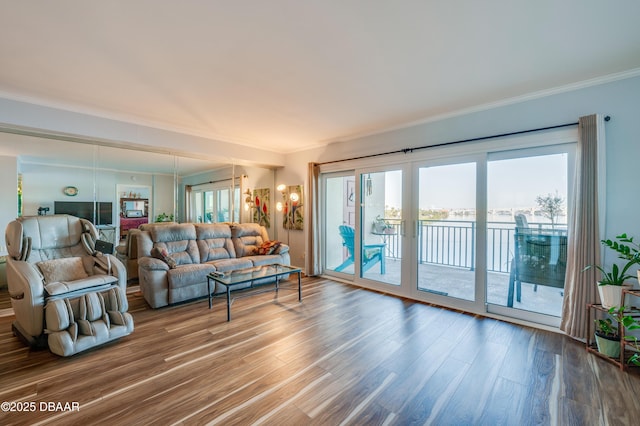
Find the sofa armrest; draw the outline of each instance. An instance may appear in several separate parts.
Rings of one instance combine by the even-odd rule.
[[[31,304],[43,303],[44,293],[44,285],[42,276],[35,266],[25,261],[10,260],[7,265],[7,278],[9,295],[13,299],[28,299]]]
[[[127,251],[127,244],[120,244],[115,247],[115,252],[116,256],[120,259],[126,259],[128,258]]]
[[[116,256],[108,254],[100,254],[99,256],[95,256],[94,270],[94,274],[102,274],[111,275],[118,278],[118,285],[124,292],[126,295],[126,289],[127,277],[126,268],[122,262]]]
[[[290,248],[287,244],[281,243],[279,247],[277,248],[273,254],[281,254],[288,253]]]
[[[167,271],[170,269],[167,263],[159,259],[151,257],[142,257],[138,259],[138,263],[139,267],[148,270],[154,270]]]
[[[35,266],[25,261],[19,261],[12,259],[8,259],[6,267],[9,294],[11,298],[11,303],[18,323],[25,338],[30,339],[40,336],[43,330],[44,288],[43,277]]]

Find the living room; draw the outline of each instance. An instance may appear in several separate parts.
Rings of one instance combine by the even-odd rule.
[[[373,193],[379,189],[375,177],[406,164],[414,168],[403,169],[406,189],[415,183],[408,177],[421,167],[480,154],[471,140],[488,137],[495,145],[482,152],[488,157],[506,148],[532,149],[517,137],[514,139],[502,135],[568,124],[576,136],[579,118],[594,114],[611,119],[601,124],[607,137],[601,157],[599,202],[600,239],[611,238],[625,232],[640,237],[633,212],[640,206],[635,197],[635,159],[640,155],[637,99],[640,97],[640,35],[632,19],[638,5],[627,2],[616,11],[605,5],[590,4],[597,11],[583,12],[595,26],[601,16],[605,23],[597,31],[570,27],[563,22],[584,6],[572,1],[572,7],[533,6],[525,11],[538,16],[540,24],[524,24],[523,15],[503,3],[500,13],[466,5],[502,30],[512,29],[522,43],[511,45],[497,35],[470,41],[488,25],[465,15],[462,22],[469,26],[464,38],[450,28],[440,39],[449,46],[447,52],[429,50],[432,60],[408,61],[427,41],[422,26],[441,27],[433,16],[458,16],[446,7],[413,4],[402,13],[393,7],[331,4],[331,6],[279,4],[300,20],[284,18],[267,6],[211,6],[202,10],[192,2],[182,11],[218,13],[252,36],[248,42],[233,25],[215,20],[219,28],[197,43],[228,46],[208,54],[206,59],[194,54],[188,63],[184,47],[190,45],[172,31],[165,35],[159,28],[174,28],[179,23],[193,37],[190,26],[169,6],[158,7],[157,40],[137,36],[131,20],[142,11],[132,7],[130,16],[114,7],[43,6],[47,13],[26,6],[4,6],[9,12],[1,18],[13,39],[25,44],[25,53],[18,56],[7,36],[1,48],[15,63],[0,72],[0,171],[5,184],[1,189],[0,227],[17,218],[19,176],[21,175],[23,215],[36,215],[42,206],[52,215],[57,200],[113,202],[112,223],[117,226],[120,198],[136,190],[118,188],[148,187],[149,221],[171,213],[178,222],[190,222],[186,187],[245,178],[238,200],[240,222],[252,220],[245,209],[245,190],[270,189],[271,237],[290,245],[291,264],[301,266],[309,277],[303,286],[302,306],[284,296],[281,307],[267,296],[238,302],[239,316],[227,326],[220,309],[205,319],[206,300],[154,312],[135,294],[130,295],[136,331],[122,339],[126,349],[118,348],[118,341],[90,353],[60,361],[53,354],[24,352],[16,343],[3,347],[30,377],[10,376],[26,387],[39,383],[35,369],[48,373],[71,370],[82,363],[84,370],[114,350],[120,357],[154,360],[151,345],[170,363],[180,357],[161,344],[163,337],[177,335],[182,321],[189,334],[210,333],[237,343],[232,332],[249,333],[253,326],[262,333],[277,332],[260,327],[254,315],[269,315],[282,328],[288,319],[304,328],[312,324],[302,319],[310,307],[319,312],[315,297],[338,307],[342,299],[357,306],[363,318],[381,319],[361,304],[365,300],[388,308],[388,318],[397,318],[404,302],[408,311],[447,320],[449,332],[457,324],[477,331],[472,340],[478,345],[493,344],[494,334],[479,342],[483,325],[491,324],[490,333],[553,341],[563,368],[553,369],[551,384],[580,382],[575,376],[585,374],[586,390],[605,393],[608,385],[594,390],[605,369],[630,389],[640,388],[634,373],[619,373],[615,366],[588,358],[583,345],[563,335],[557,326],[510,316],[513,307],[499,306],[494,313],[485,309],[486,299],[478,291],[486,291],[478,275],[474,305],[435,292],[422,292],[415,298],[413,288],[403,293],[405,285],[413,286],[415,264],[404,260],[413,255],[410,242],[388,256],[386,277],[368,278],[356,257],[352,271],[328,268],[321,238],[334,238],[340,243],[337,227],[325,227],[326,216],[315,217],[311,205],[322,205],[322,194],[314,194],[308,163],[320,164],[320,180],[343,173],[357,182],[357,201],[365,200],[368,176],[373,175]],[[256,410],[255,422],[277,405],[273,401],[258,409],[250,404],[251,392],[229,399],[222,415],[197,403],[197,392],[179,393],[182,402],[203,417],[187,417],[185,407],[175,421],[233,420],[244,406]],[[375,417],[368,399],[355,397],[352,409],[341,406],[343,417],[325,417],[330,410],[318,402],[314,407],[297,408],[310,417],[363,424],[369,411],[371,418],[383,418],[393,424],[393,408],[376,400],[386,414]],[[70,66],[59,63],[60,50],[40,46],[51,22],[67,22],[64,13],[78,18],[72,32],[81,30],[90,35],[84,43],[73,33],[54,36],[51,42],[56,47],[68,42],[79,50],[71,54],[81,70],[73,76]],[[279,184],[303,187],[304,230],[288,229],[278,208]],[[516,382],[525,389],[535,389],[528,376],[522,384],[512,376],[491,377],[502,384],[487,390],[476,384],[483,404]],[[616,420],[610,409],[615,402],[586,402],[587,396],[564,394],[556,400],[579,402],[590,409],[585,419],[606,411]],[[216,85],[195,87],[182,82],[169,91],[170,77],[183,73],[183,80],[195,79],[204,69]],[[108,62],[117,60],[97,53],[111,36],[108,52],[122,46],[127,67],[113,68]],[[374,389],[387,396],[396,376],[377,377],[372,369],[365,372]],[[451,315],[452,311],[427,309],[432,304],[470,312],[483,318],[478,324]],[[190,361],[205,375],[206,367],[197,362],[215,338],[200,340]],[[296,336],[279,335],[271,343],[288,342],[290,351],[280,361],[292,366]],[[527,45],[527,31],[504,26],[502,16],[521,23],[535,36],[535,49]],[[378,212],[353,213],[357,226],[367,231]],[[269,16],[279,29],[270,37],[251,31],[251,24],[266,34],[269,27],[258,15]],[[626,400],[617,407],[625,416],[640,413],[637,402]],[[150,48],[147,57],[134,48],[150,44],[167,45],[167,57]],[[119,389],[126,393],[126,383],[98,391],[117,402]],[[591,51],[566,34],[592,35]],[[410,240],[413,216],[405,215],[405,228],[395,234]],[[383,279],[391,278],[396,264],[401,283],[392,288]],[[306,375],[296,392],[325,376]],[[323,42],[301,29],[301,22],[316,29]],[[127,28],[122,34],[113,34],[108,19]],[[81,410],[98,404],[96,396],[82,400]],[[8,397],[25,393],[10,386],[0,389]],[[480,44],[496,43],[496,51],[479,53]],[[313,320],[336,324],[329,311]],[[327,367],[323,360],[308,361],[307,368]],[[610,264],[617,259],[612,253],[603,254],[603,264]],[[149,327],[166,327],[166,335],[153,334]],[[566,419],[567,412],[576,413],[565,406],[555,419]],[[228,387],[249,385],[226,377]],[[357,381],[358,371],[337,370]],[[463,376],[449,376],[451,383],[467,383]],[[34,21],[20,29],[18,24],[29,15]],[[183,387],[173,376],[167,389]],[[80,57],[94,58],[95,66],[79,62]],[[2,374],[10,374],[11,362],[2,363]],[[570,373],[570,354],[580,359]],[[201,91],[219,103],[195,97]],[[16,339],[3,328],[2,341]],[[200,387],[205,383],[192,377],[183,378]],[[63,193],[68,186],[77,189],[76,196]],[[124,50],[126,38],[132,38],[132,50]],[[390,345],[411,346],[409,338]],[[171,316],[171,324],[163,324],[161,314]],[[411,393],[408,398],[417,403],[420,392]],[[66,418],[39,416],[43,422]],[[423,148],[461,141],[449,147]],[[524,369],[534,360],[523,356]],[[456,389],[441,389],[448,398]],[[226,34],[234,34],[228,43],[221,42]],[[336,335],[342,335],[344,326],[337,324]],[[190,352],[186,340],[175,340]],[[226,66],[236,60],[237,68],[232,71]],[[419,198],[417,190],[404,198]],[[556,363],[536,357],[536,363]],[[86,81],[86,75],[95,74],[96,80]],[[379,337],[380,328],[367,330]],[[319,360],[322,356],[320,347],[314,347]],[[339,308],[339,315],[349,316],[348,311]],[[549,135],[550,129],[531,133]],[[182,367],[167,372],[183,374]],[[359,16],[369,8],[372,16]]]

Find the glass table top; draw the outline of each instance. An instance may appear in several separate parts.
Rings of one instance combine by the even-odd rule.
[[[243,283],[264,278],[268,278],[291,273],[297,273],[301,272],[301,268],[293,266],[278,264],[255,266],[251,268],[242,269],[226,272],[213,272],[208,275],[208,277],[221,284],[230,285]]]

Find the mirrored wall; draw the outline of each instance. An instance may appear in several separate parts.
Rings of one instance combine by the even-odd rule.
[[[241,213],[244,207],[240,195],[245,190],[257,188],[273,188],[274,170],[269,168],[237,165],[184,156],[111,146],[4,133],[0,133],[0,155],[5,163],[15,158],[17,176],[16,181],[20,180],[21,200],[18,207],[23,215],[44,215],[58,213],[72,213],[92,220],[116,243],[125,236],[128,228],[135,227],[144,222],[169,221],[185,222],[198,220],[191,207],[194,200],[191,194],[194,189],[202,189],[212,185],[227,186],[232,200],[226,208],[235,212],[223,219],[238,221],[249,221],[250,217]],[[18,187],[13,195],[13,188],[2,194],[3,198],[18,197]]]

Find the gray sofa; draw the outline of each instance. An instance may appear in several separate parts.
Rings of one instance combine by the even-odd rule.
[[[256,254],[258,248],[270,240],[265,228],[257,224],[228,224],[224,223],[206,224],[183,223],[177,224],[155,226],[151,224],[137,234],[138,250],[138,275],[140,288],[144,298],[153,309],[207,296],[207,275],[213,271],[225,272],[272,264],[290,265],[289,246],[282,244],[271,254]]]

